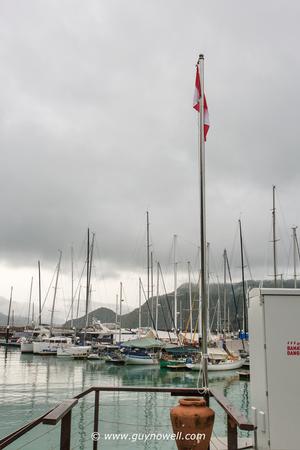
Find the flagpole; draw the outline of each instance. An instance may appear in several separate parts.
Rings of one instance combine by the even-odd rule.
[[[208,365],[207,342],[207,266],[206,249],[207,245],[206,240],[206,215],[205,192],[205,150],[204,127],[204,56],[200,53],[198,61],[198,67],[200,78],[200,84],[201,94],[199,102],[199,130],[200,134],[199,145],[199,157],[200,201],[200,233],[201,265],[201,328],[202,334],[201,339],[202,361],[202,381],[203,387],[208,387]]]

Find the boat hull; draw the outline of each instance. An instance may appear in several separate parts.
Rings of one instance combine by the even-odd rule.
[[[21,342],[21,353],[33,353],[33,342]]]
[[[208,372],[226,371],[239,369],[243,366],[244,360],[238,360],[236,361],[225,362],[221,362],[218,364],[212,364],[208,363]],[[194,364],[186,364],[186,367],[191,370],[198,371],[199,371],[201,367],[201,363],[198,363]]]
[[[125,358],[125,364],[130,365],[156,365],[158,364],[158,360],[154,358],[148,357],[134,356],[130,355],[126,355]]]

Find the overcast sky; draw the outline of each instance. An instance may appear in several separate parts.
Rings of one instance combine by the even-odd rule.
[[[213,272],[222,272],[222,253],[225,246],[232,258],[233,270],[239,271],[238,252],[236,240],[237,220],[242,219],[245,243],[253,277],[268,279],[272,272],[270,238],[272,195],[272,184],[277,185],[280,241],[280,271],[289,275],[290,226],[300,224],[299,199],[299,120],[300,98],[299,22],[300,4],[295,1],[242,1],[156,0],[23,1],[1,0],[0,5],[0,184],[1,223],[0,228],[0,296],[8,297],[10,286],[14,285],[16,301],[27,302],[31,276],[37,276],[36,263],[41,260],[45,294],[58,258],[58,249],[63,249],[63,276],[60,282],[60,297],[68,301],[70,288],[70,245],[74,246],[77,279],[84,260],[84,243],[87,226],[96,233],[97,248],[95,262],[94,296],[96,304],[114,303],[120,279],[124,282],[128,305],[137,305],[137,276],[145,277],[146,258],[145,231],[146,210],[150,211],[151,237],[155,261],[160,260],[171,290],[172,236],[177,233],[180,282],[185,281],[186,260],[196,261],[199,227],[196,114],[192,107],[196,59],[201,51],[205,56],[205,87],[211,123],[206,149],[207,203],[207,231],[214,263]]]

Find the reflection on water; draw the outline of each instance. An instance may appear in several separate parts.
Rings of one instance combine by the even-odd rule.
[[[157,366],[113,366],[100,361],[76,361],[44,356],[20,354],[19,350],[8,350],[0,349],[0,394],[1,398],[0,421],[1,437],[9,433],[39,415],[66,398],[70,398],[92,385],[129,386],[157,386],[196,387],[198,372],[191,372],[162,370]],[[169,409],[177,403],[178,399],[167,394],[143,393],[100,393],[100,412],[99,431],[103,433],[153,433],[170,431]],[[249,407],[248,382],[240,382],[235,372],[209,373],[210,385],[217,388],[248,416]],[[73,437],[73,449],[85,450],[91,447],[91,435],[93,423],[93,405],[94,393],[80,401],[78,405],[73,411],[72,422],[75,433]],[[16,444],[11,445],[9,449],[25,448],[31,450],[45,450],[57,448],[59,437],[59,427],[55,430],[50,427],[42,426],[38,430],[30,432],[30,436],[25,436]],[[149,441],[145,442],[138,441],[134,443],[134,448],[151,450],[174,448],[174,443],[168,442]],[[226,418],[222,410],[213,400],[211,406],[215,409],[216,415],[215,433],[225,436]],[[106,442],[104,448],[113,449],[131,449],[130,442]],[[47,430],[47,439],[38,439],[26,446],[25,444]]]

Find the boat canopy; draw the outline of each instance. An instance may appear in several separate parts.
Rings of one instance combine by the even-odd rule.
[[[180,355],[191,354],[199,353],[200,349],[192,346],[171,346],[173,347],[166,346],[166,347],[164,350],[168,353],[176,355]]]
[[[133,339],[129,341],[123,342],[121,345],[122,347],[133,348],[147,349],[154,348],[161,348],[165,347],[165,343],[157,339],[151,338],[142,338],[138,339]]]

